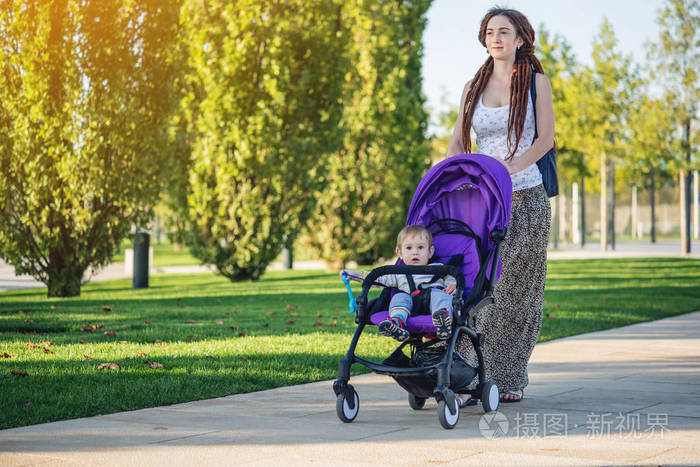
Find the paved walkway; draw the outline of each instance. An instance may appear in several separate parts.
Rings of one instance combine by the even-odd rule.
[[[451,431],[440,428],[433,400],[421,412],[409,409],[404,391],[385,376],[365,375],[351,379],[361,400],[356,422],[347,425],[337,420],[331,380],[322,382],[175,405],[0,431],[0,465],[370,465],[621,465],[700,464],[700,311],[677,317],[537,344],[530,364],[530,385],[521,404],[502,404],[497,413],[484,415],[479,405],[462,410],[458,425]]]

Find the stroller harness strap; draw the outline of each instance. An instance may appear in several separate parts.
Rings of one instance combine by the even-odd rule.
[[[427,287],[423,287],[423,284],[416,286],[415,282],[411,274],[406,274],[405,276],[410,288],[413,301],[412,309],[410,315],[413,316],[431,314],[430,304],[431,302],[431,292],[434,288],[442,290],[444,288],[440,286]],[[442,276],[434,275],[427,284],[431,284],[437,281]]]

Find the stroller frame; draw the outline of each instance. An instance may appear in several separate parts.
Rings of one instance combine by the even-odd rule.
[[[359,398],[355,389],[349,382],[351,366],[356,363],[362,364],[376,373],[391,376],[421,376],[433,370],[437,370],[437,384],[433,390],[432,396],[438,401],[438,418],[444,429],[452,429],[458,422],[460,409],[455,393],[450,387],[450,373],[457,339],[463,334],[467,336],[475,350],[478,366],[476,370],[480,381],[474,390],[458,389],[457,393],[468,394],[475,400],[481,400],[485,413],[497,410],[499,402],[499,392],[495,383],[486,380],[485,367],[482,350],[485,337],[474,329],[476,317],[481,310],[494,301],[492,295],[500,253],[500,245],[505,236],[506,228],[494,230],[489,234],[494,243],[490,256],[480,268],[485,272],[489,258],[492,271],[488,282],[482,284],[477,298],[470,303],[464,302],[465,279],[462,271],[452,265],[432,266],[382,266],[371,271],[363,281],[361,294],[357,299],[356,329],[345,357],[339,362],[338,377],[333,384],[333,390],[336,396],[336,413],[343,422],[349,423],[354,421],[359,409]],[[368,303],[369,290],[377,278],[389,274],[429,274],[443,276],[449,274],[457,279],[457,288],[453,300],[453,332],[444,355],[435,364],[419,367],[398,367],[370,361],[357,356],[355,352],[360,337],[366,325],[371,324],[370,315],[375,311],[372,306],[379,296]],[[426,347],[420,335],[412,335],[410,339],[402,343],[395,352],[401,351],[406,345],[411,345],[414,349]],[[408,392],[409,405],[415,410],[420,410],[427,399]]]

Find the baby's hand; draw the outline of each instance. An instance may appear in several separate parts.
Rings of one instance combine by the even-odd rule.
[[[342,269],[339,273],[339,274],[341,277],[342,278],[346,273],[347,275],[347,271],[344,269]]]
[[[456,291],[456,285],[452,284],[445,286],[444,292],[451,295],[454,295]]]

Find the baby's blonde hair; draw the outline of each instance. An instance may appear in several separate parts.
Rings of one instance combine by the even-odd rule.
[[[403,242],[406,237],[409,236],[419,235],[427,237],[429,247],[433,245],[432,240],[432,234],[424,226],[420,225],[409,225],[402,228],[397,237],[397,242],[396,247],[399,251]]]

